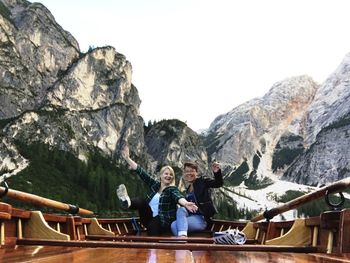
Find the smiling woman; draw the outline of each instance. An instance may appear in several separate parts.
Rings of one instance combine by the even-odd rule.
[[[147,229],[148,235],[154,236],[155,235],[160,235],[161,233],[170,232],[170,225],[175,219],[177,204],[181,205],[191,212],[197,212],[197,206],[192,202],[188,202],[181,194],[176,186],[174,186],[175,177],[174,170],[169,166],[164,166],[160,171],[160,182],[154,179],[140,166],[130,158],[129,147],[125,146],[122,151],[122,155],[131,168],[131,169],[135,171],[149,188],[150,191],[145,198],[138,197],[136,198],[130,199],[124,185],[120,185],[117,191],[118,197],[122,203],[122,207],[135,210],[138,210],[140,217],[140,221]]]
[[[176,221],[171,224],[171,228],[174,235],[181,236],[187,236],[188,232],[194,232],[203,230],[210,226],[212,221],[211,217],[217,212],[211,199],[210,188],[218,188],[224,185],[220,165],[216,160],[212,164],[212,171],[214,175],[214,179],[210,178],[203,178],[198,176],[198,165],[193,162],[184,162],[184,169],[183,180],[186,187],[186,200],[192,202],[198,206],[198,210],[194,212],[188,211],[182,208],[178,208],[176,215]]]

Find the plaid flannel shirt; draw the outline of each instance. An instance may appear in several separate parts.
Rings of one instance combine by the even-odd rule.
[[[176,186],[167,186],[160,195],[159,204],[159,215],[162,227],[170,227],[170,225],[176,218],[176,213],[178,201],[180,198],[184,198]],[[159,191],[160,187],[160,182],[152,178],[142,167],[138,165],[136,171],[136,172],[140,177],[149,187],[151,191],[148,193],[146,198],[147,202],[150,202],[154,195]]]

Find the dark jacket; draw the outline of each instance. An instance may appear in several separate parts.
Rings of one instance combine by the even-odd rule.
[[[222,186],[223,186],[223,179],[221,169],[216,173],[214,173],[214,178],[206,178],[200,177],[195,180],[193,184],[194,193],[196,201],[196,205],[198,206],[200,212],[205,218],[210,223],[210,219],[217,211],[215,207],[211,198],[211,192],[210,188],[218,188]]]

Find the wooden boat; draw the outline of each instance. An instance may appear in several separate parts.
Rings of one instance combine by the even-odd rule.
[[[275,215],[297,207],[302,204],[322,197],[328,194],[342,191],[350,186],[350,177],[272,209],[248,221],[236,221],[214,220],[211,228],[200,233],[194,233],[186,238],[166,236],[151,237],[146,235],[137,218],[95,218],[90,211],[34,195],[0,187],[0,196],[5,194],[10,197],[66,211],[67,214],[50,214],[39,211],[29,211],[13,207],[6,203],[0,203],[0,262],[101,262],[106,259],[112,262],[127,262],[131,261],[142,262],[350,262],[350,208],[340,208],[339,204],[334,205],[337,209],[325,212],[318,216],[314,217],[284,221],[272,220]],[[212,237],[213,232],[236,228],[246,233],[247,241],[244,245],[235,245],[215,244]]]

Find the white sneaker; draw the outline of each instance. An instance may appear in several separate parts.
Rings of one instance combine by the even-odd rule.
[[[128,195],[127,190],[124,184],[120,184],[116,191],[118,197],[121,202],[121,207],[124,209],[126,209],[130,207],[131,203],[131,201]]]
[[[220,232],[215,232],[214,235],[214,242],[217,244],[236,244],[240,245],[245,243],[246,242],[246,238],[245,234],[237,229],[232,229],[228,230]]]

